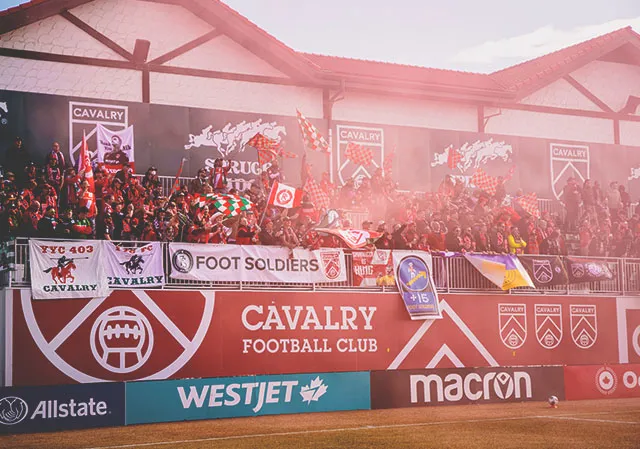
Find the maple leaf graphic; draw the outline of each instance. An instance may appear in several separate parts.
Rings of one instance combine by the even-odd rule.
[[[308,406],[312,401],[318,401],[326,392],[328,388],[327,386],[323,384],[323,380],[318,376],[312,380],[310,384],[302,387],[300,393],[302,397],[303,402],[307,402]]]

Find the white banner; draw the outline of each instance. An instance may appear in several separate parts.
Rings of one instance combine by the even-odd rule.
[[[163,286],[164,282],[162,247],[160,242],[149,243],[144,246],[135,248],[118,246],[111,242],[105,241],[104,246],[106,265],[105,269],[108,283],[111,288],[143,288]]]
[[[210,245],[175,243],[170,243],[171,278],[185,280],[214,281],[241,281],[287,283],[322,283],[347,281],[345,256],[343,250],[338,248],[324,248],[313,252],[303,249],[290,250],[283,247],[243,245]]]
[[[92,298],[105,296],[109,295],[109,288],[104,273],[102,261],[102,241],[50,241],[31,239],[29,243],[30,247],[30,268],[33,299],[81,298]]]
[[[133,125],[125,129],[118,131],[113,131],[99,124],[97,126],[97,159],[99,164],[103,165],[110,171],[114,172],[121,169],[127,163],[134,164],[134,132]]]

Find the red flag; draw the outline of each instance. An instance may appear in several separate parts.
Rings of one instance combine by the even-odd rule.
[[[498,182],[497,178],[494,177],[487,174],[482,168],[478,168],[471,178],[471,183],[480,189],[486,192],[491,195],[495,195]]]
[[[386,155],[383,162],[383,173],[385,177],[387,177],[392,178],[393,162],[395,155],[395,147],[391,152]]]
[[[540,212],[539,210],[537,197],[536,193],[533,192],[526,195],[520,197],[515,200],[518,205],[526,212],[536,218],[540,218]]]
[[[86,179],[89,184],[89,190],[95,194],[95,186],[93,172],[91,164],[87,142],[84,132],[82,142],[78,164],[78,174],[81,180]]]
[[[267,163],[272,162],[277,156],[277,152],[280,148],[280,144],[276,140],[270,139],[260,133],[256,133],[246,144],[253,147],[258,151],[258,160],[261,166],[263,166]]]
[[[174,180],[174,182],[170,193],[169,196],[170,197],[178,190],[179,186],[179,179],[182,173],[183,169],[184,162],[186,161],[186,158],[182,158],[179,168],[179,169]]]
[[[296,110],[299,125],[305,147],[309,150],[317,151],[327,153],[331,152],[329,145],[325,139],[314,125],[309,122],[302,114],[299,110]]]
[[[312,203],[314,204],[316,210],[320,210],[329,208],[330,203],[330,199],[326,192],[324,192],[316,182],[312,175],[309,174],[306,179],[306,182],[304,186],[304,190],[308,193]]]
[[[302,201],[303,191],[276,181],[273,183],[267,204],[287,208],[299,207]]]
[[[452,146],[449,149],[448,155],[447,164],[450,169],[452,169],[456,168],[458,164],[461,160],[462,156],[458,150]]]
[[[360,145],[350,142],[347,145],[345,152],[345,156],[350,160],[357,165],[365,166],[370,164],[373,158],[372,150],[362,147],[364,146]]]

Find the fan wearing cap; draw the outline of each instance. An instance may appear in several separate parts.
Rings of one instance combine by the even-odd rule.
[[[77,219],[72,226],[72,232],[73,238],[78,239],[93,239],[93,226],[91,222],[88,217],[89,213],[89,209],[85,206],[80,206],[77,211]]]
[[[144,176],[142,182],[142,187],[149,192],[154,191],[161,186],[156,167],[154,166],[149,167]]]
[[[189,193],[193,195],[196,194],[205,194],[205,188],[209,185],[206,168],[200,168],[197,173],[197,176],[189,182]]]
[[[259,239],[261,245],[273,246],[278,244],[279,240],[274,234],[274,226],[273,221],[269,218],[265,218],[262,223],[262,228],[258,235]]]
[[[54,157],[48,159],[44,169],[45,171],[45,179],[46,183],[53,187],[57,195],[59,194],[62,188],[64,182],[64,178],[62,168],[59,164],[59,159]]]

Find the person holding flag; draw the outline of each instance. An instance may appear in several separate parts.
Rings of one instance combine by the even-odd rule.
[[[87,209],[87,217],[94,220],[97,213],[95,197],[95,185],[92,166],[91,164],[87,142],[85,133],[83,135],[81,149],[78,161],[78,176],[81,180],[81,187],[78,195],[79,201],[79,208],[83,207]]]

